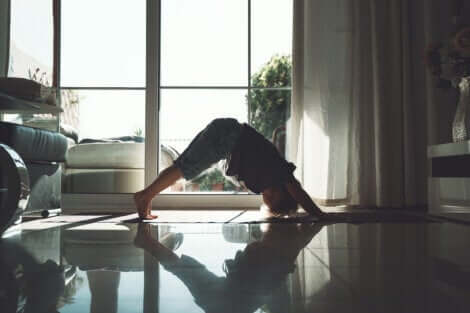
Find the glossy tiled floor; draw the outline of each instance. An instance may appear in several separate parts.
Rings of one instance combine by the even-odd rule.
[[[0,312],[6,312],[136,312],[356,312],[470,312],[470,226],[445,222],[392,222],[340,223],[328,225],[283,223],[271,224],[197,223],[122,223],[127,219],[104,216],[63,216],[45,220],[28,222],[7,234],[0,243]]]

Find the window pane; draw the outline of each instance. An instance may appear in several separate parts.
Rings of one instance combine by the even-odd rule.
[[[83,0],[81,1],[62,1],[62,63],[61,74],[62,86],[93,87],[111,86],[124,87],[141,87],[145,86],[146,1],[142,0],[129,1],[121,0]]]
[[[71,193],[132,193],[144,187],[144,138],[145,116],[145,95],[143,91],[65,90],[63,96],[64,112],[61,117],[61,123],[72,132],[70,136],[72,139],[74,128],[78,134],[79,142],[71,145],[68,152],[67,160],[65,165],[64,192]]]
[[[131,136],[144,131],[145,125],[145,95],[144,91],[127,90],[71,90],[78,102],[75,106],[78,106],[78,132],[80,140],[87,138],[98,139],[108,138],[122,136]]]
[[[291,98],[291,90],[277,90],[255,89],[250,92],[250,107],[249,111],[250,119],[250,124],[259,132],[275,144],[279,151],[284,155],[285,151],[286,131],[285,126],[289,113]]]
[[[291,85],[291,58],[292,44],[293,4],[292,0],[252,0],[252,64],[251,68],[252,76],[252,85],[259,87],[282,87]],[[260,75],[263,71],[266,75]]]
[[[162,4],[162,54],[161,65],[163,86],[234,86],[246,86],[248,77],[248,48],[248,26],[247,19],[248,14],[247,1],[233,0],[203,0],[199,1],[165,0]]]
[[[52,0],[15,0],[11,2],[10,54],[8,76],[13,77],[32,78],[46,85],[50,85],[52,81],[53,59],[53,12]]]
[[[160,135],[162,147],[160,163],[160,169],[165,168],[171,164],[169,156],[175,150],[178,155],[182,153],[196,135],[208,125],[213,119],[223,117],[229,117],[237,119],[240,122],[247,122],[247,117],[246,90],[196,90],[162,90],[161,98],[160,127]],[[242,190],[224,179],[223,174],[217,167],[213,168],[193,183],[181,181],[167,191],[238,191]]]

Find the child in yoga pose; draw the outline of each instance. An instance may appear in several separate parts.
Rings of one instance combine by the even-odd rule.
[[[272,143],[247,124],[242,124],[231,118],[220,118],[214,120],[196,136],[187,148],[170,167],[164,169],[148,187],[134,194],[134,199],[138,214],[141,219],[153,219],[158,217],[151,214],[151,201],[158,194],[181,178],[191,180],[215,163],[222,159],[227,159],[226,176],[232,176],[254,193],[262,194],[263,200],[272,215],[277,216],[287,215],[296,212],[298,203],[307,213],[320,218],[327,215],[318,208],[293,175],[295,165],[285,160],[280,154]]]

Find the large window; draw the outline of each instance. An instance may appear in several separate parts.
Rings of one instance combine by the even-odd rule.
[[[193,137],[213,119],[219,117],[233,117],[242,122],[248,122],[270,140],[277,134],[275,142],[281,151],[284,150],[285,126],[290,100],[292,29],[292,0],[202,0],[196,1],[174,0],[162,0],[161,19],[161,54],[160,67],[161,71],[160,92],[160,142],[163,147],[170,147],[181,153],[189,144]],[[245,192],[246,190],[225,179],[221,165],[217,164],[191,182],[181,181],[177,190],[186,192],[205,191]],[[166,167],[160,163],[160,169]]]
[[[270,140],[276,134],[275,143],[282,153],[285,139],[285,123],[288,113],[291,83],[292,0],[163,0],[152,2],[148,0],[85,0],[81,1],[58,1],[60,17],[58,56],[58,80],[64,112],[61,116],[61,124],[77,134],[70,148],[64,172],[64,193],[132,193],[144,187],[145,165],[149,166],[149,162],[157,162],[159,171],[170,165],[184,150],[195,136],[212,120],[219,117],[232,117],[252,125]],[[166,192],[247,192],[243,188],[226,179],[217,165],[190,182],[181,181]],[[146,136],[146,129],[158,129],[159,159],[144,157],[145,145],[152,148],[154,136]],[[157,54],[149,56],[149,38],[161,38],[156,45]],[[159,33],[147,23],[149,17],[157,21]],[[158,4],[160,11],[147,12],[148,4]],[[149,100],[149,90],[158,90],[155,101]],[[159,79],[149,84],[149,77],[154,71]],[[155,102],[158,106],[155,115],[148,110]]]

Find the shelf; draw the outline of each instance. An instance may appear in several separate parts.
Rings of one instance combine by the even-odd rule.
[[[0,114],[20,114],[24,113],[35,114],[59,114],[63,112],[62,108],[44,103],[37,102],[25,100],[13,97],[0,92]]]
[[[463,142],[448,143],[428,146],[428,158],[431,162],[431,177],[452,177],[456,178],[458,177],[462,178],[466,177],[470,177],[470,141],[461,141]]]
[[[467,214],[470,210],[470,141],[462,141],[428,146],[427,154],[430,167],[428,183],[428,204],[429,212],[440,215],[444,213],[450,213]]]
[[[427,152],[428,158],[436,158],[456,156],[470,155],[470,141],[461,141],[463,142],[450,143],[435,145],[428,146],[428,150]]]

